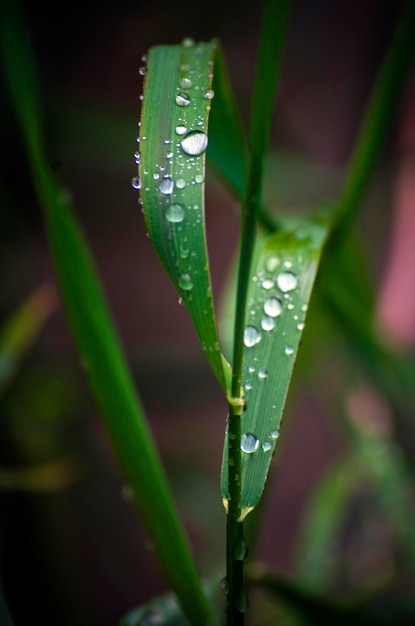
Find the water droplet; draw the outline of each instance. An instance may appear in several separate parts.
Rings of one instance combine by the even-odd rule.
[[[285,261],[284,263],[284,267],[287,268],[291,268],[292,266],[292,262],[290,261]]]
[[[187,130],[186,126],[182,125],[178,125],[175,129],[176,134],[180,136],[185,134],[187,131]]]
[[[203,182],[204,181],[204,177],[203,174],[196,174],[195,178],[195,182],[199,184]]]
[[[140,163],[141,159],[141,155],[139,151],[136,151],[134,154],[135,163],[138,164]]]
[[[147,72],[147,68],[145,66],[141,66],[140,68],[139,66],[139,74],[140,76],[144,76]]]
[[[288,344],[285,348],[285,354],[288,355],[292,355],[294,353],[294,349],[293,346],[289,345]]]
[[[180,81],[180,88],[183,89],[190,89],[192,86],[192,82],[189,78],[183,77]]]
[[[178,106],[185,107],[189,105],[190,103],[190,99],[188,95],[184,92],[179,92],[176,96],[175,101]]]
[[[264,379],[267,378],[267,370],[264,368],[260,368],[258,372],[258,376],[260,379]]]
[[[255,366],[251,365],[248,369],[249,373],[253,373],[255,370]]]
[[[153,175],[153,179],[155,180],[159,180],[160,176],[160,174],[158,173],[154,173]]]
[[[278,298],[274,297],[272,297],[265,301],[264,306],[264,311],[266,315],[271,317],[275,317],[279,316],[282,312],[283,307],[281,302]]]
[[[181,258],[184,259],[188,258],[189,254],[189,250],[187,246],[187,242],[183,241],[181,241],[180,244],[179,253]]]
[[[182,178],[178,178],[175,183],[177,189],[183,189],[186,185],[186,180]]]
[[[261,335],[257,328],[253,326],[246,326],[244,332],[243,340],[246,347],[252,347],[258,343],[259,343],[261,339]]]
[[[248,548],[244,540],[243,539],[239,539],[236,543],[234,555],[236,560],[241,561],[242,561],[247,558],[248,554]]]
[[[275,319],[269,316],[264,316],[261,321],[261,326],[263,330],[268,332],[272,330],[275,327],[276,323]]]
[[[174,188],[174,184],[173,180],[169,177],[165,177],[161,182],[158,187],[158,190],[165,195],[169,195],[172,194]]]
[[[166,154],[166,158],[168,159],[172,159],[174,155],[175,154],[171,151],[170,151]]]
[[[241,442],[240,446],[242,451],[249,454],[254,452],[258,449],[259,445],[259,441],[256,436],[251,433],[244,433],[241,437]]]
[[[297,326],[297,328],[300,332],[301,331],[303,330],[305,326],[304,322],[300,322]]]
[[[133,177],[131,180],[131,184],[133,188],[138,190],[141,189],[141,179],[137,176],[138,177]]]
[[[199,131],[190,131],[184,138],[181,142],[181,146],[184,152],[190,155],[195,156],[202,154],[206,150],[208,143],[208,139],[207,135],[203,132]]]
[[[192,289],[193,287],[193,282],[190,275],[188,274],[182,274],[179,280],[179,285],[183,290],[188,291]]]
[[[302,311],[305,312],[307,311],[308,307],[308,305],[307,304],[303,304],[301,308]]]
[[[272,446],[272,444],[268,441],[267,441],[263,443],[262,446],[263,451],[266,452],[270,450]]]
[[[208,100],[212,100],[215,94],[213,90],[211,89],[206,89],[204,93],[203,97]]]
[[[144,96],[145,95],[141,94],[139,96],[139,101],[143,102],[144,100]]]
[[[172,223],[178,223],[182,222],[185,216],[185,212],[183,208],[180,204],[175,203],[169,206],[165,212],[165,216],[168,221]]]
[[[272,439],[278,439],[279,435],[280,434],[278,429],[275,429],[271,431],[270,435]]]
[[[287,306],[287,307],[289,310],[293,310],[294,309],[294,305],[293,303],[289,303]]]
[[[182,41],[182,46],[186,48],[190,48],[190,47],[194,46],[195,42],[192,37],[185,37]]]
[[[277,278],[277,284],[279,288],[282,292],[286,292],[291,291],[296,288],[298,280],[296,275],[291,272],[282,272]]]
[[[253,382],[250,381],[246,382],[244,386],[247,391],[251,390],[252,388],[252,383]]]
[[[279,260],[277,257],[273,256],[272,256],[268,258],[265,265],[266,265],[266,269],[270,272],[273,272],[279,264]]]
[[[249,606],[249,600],[248,595],[245,590],[241,590],[238,594],[235,600],[235,606],[238,612],[243,613],[244,613],[248,610]]]
[[[273,288],[274,286],[274,281],[270,279],[264,279],[262,283],[262,287],[267,290],[269,290]]]
[[[228,590],[227,578],[225,577],[221,579],[220,586],[220,587],[222,591],[225,595],[228,595],[229,591]]]

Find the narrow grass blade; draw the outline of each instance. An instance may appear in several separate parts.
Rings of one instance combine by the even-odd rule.
[[[135,389],[90,253],[71,210],[68,199],[62,192],[48,164],[43,147],[42,134],[37,100],[28,86],[36,86],[34,62],[24,24],[14,5],[7,7],[8,19],[1,22],[4,67],[11,95],[21,127],[34,182],[43,211],[59,284],[66,311],[89,382],[135,502],[165,574],[177,596],[187,618],[191,624],[215,624],[217,620],[203,591],[187,540],[172,499],[167,479],[145,419],[143,410]]]
[[[298,227],[279,232],[267,239],[250,282],[250,287],[244,336],[244,348],[242,374],[242,382],[247,404],[246,410],[241,417],[242,483],[242,519],[256,506],[263,490],[279,431],[285,402],[304,325],[308,305],[322,248],[326,239],[328,227],[323,216],[307,221],[302,221]],[[222,470],[222,495],[226,504],[228,497],[227,444],[226,440]]]
[[[207,127],[209,110],[214,93],[211,88],[213,63],[216,43],[195,43],[187,38],[180,46],[156,46],[149,51],[144,87],[144,100],[141,114],[139,176],[135,186],[141,187],[141,197],[148,233],[156,251],[171,280],[176,288],[192,319],[203,349],[220,384],[225,391],[229,388],[230,368],[220,350],[215,318],[209,269],[205,229],[204,198],[205,157],[208,142]]]
[[[320,591],[325,591],[333,580],[333,546],[346,516],[354,491],[362,479],[362,465],[349,457],[336,463],[326,471],[310,498],[303,516],[296,548],[296,579],[301,585],[309,590]]]
[[[0,330],[0,393],[15,375],[21,361],[36,339],[48,318],[56,311],[58,305],[55,291],[53,285],[45,284],[36,290],[10,318],[5,322]]]

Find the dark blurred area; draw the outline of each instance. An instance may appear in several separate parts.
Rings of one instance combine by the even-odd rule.
[[[225,518],[220,498],[219,479],[227,406],[205,359],[187,315],[152,250],[130,179],[136,174],[134,162],[141,82],[138,69],[149,46],[179,43],[186,35],[202,41],[217,36],[223,47],[236,97],[246,124],[248,120],[261,6],[213,1],[208,4],[160,2],[109,1],[61,4],[20,2],[32,36],[43,91],[44,121],[51,162],[71,197],[94,256],[146,411],[202,572],[220,574],[224,569]],[[63,312],[59,304],[46,318],[39,334],[1,398],[0,463],[1,538],[0,547],[0,578],[15,626],[39,622],[46,626],[114,626],[125,612],[166,590],[166,584],[123,483],[111,446],[87,388]],[[392,36],[402,4],[394,1],[340,2],[294,1],[275,116],[266,194],[279,211],[299,213],[337,195],[374,77]],[[342,431],[332,412],[339,380],[329,366],[336,354],[322,339],[319,359],[304,385],[295,385],[287,407],[284,432],[267,487],[266,504],[257,555],[282,575],[293,573],[296,539],[305,502],[327,466],[343,452]],[[14,113],[3,84],[1,95],[3,160],[1,179],[0,252],[1,279],[0,310],[4,321],[42,285],[54,292],[54,274],[42,221]],[[212,168],[207,175],[207,225],[213,284],[219,309],[238,241],[238,205]],[[375,278],[380,284],[385,267],[391,226],[395,175],[399,154],[399,119],[371,187],[362,224],[376,224],[369,241],[370,264]],[[369,554],[357,577],[359,582],[378,568],[378,555]],[[37,480],[17,472],[36,466],[45,470]]]

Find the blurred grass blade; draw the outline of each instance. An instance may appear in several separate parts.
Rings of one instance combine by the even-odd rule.
[[[203,590],[189,548],[187,540],[172,499],[166,476],[149,430],[115,329],[89,251],[70,208],[68,199],[62,192],[50,169],[43,149],[38,104],[29,87],[35,87],[33,54],[30,49],[29,38],[22,20],[14,6],[7,6],[8,19],[1,21],[5,71],[11,95],[21,127],[34,182],[44,214],[60,288],[69,320],[90,385],[137,506],[166,576],[177,596],[187,618],[193,625],[217,623]]]
[[[238,197],[242,197],[245,191],[246,171],[248,156],[247,145],[241,118],[233,96],[222,50],[219,46],[216,51],[213,82],[215,98],[209,117],[209,145],[207,153],[208,159],[219,172],[231,189]]]
[[[15,313],[5,322],[0,330],[0,393],[8,385],[15,374],[22,359],[36,339],[48,318],[56,311],[58,305],[55,291],[53,285],[45,284],[36,289],[31,295]]]
[[[187,38],[179,46],[156,46],[149,51],[144,87],[144,100],[141,114],[139,176],[135,186],[141,187],[141,197],[148,233],[156,251],[171,280],[176,288],[192,319],[203,349],[220,384],[226,392],[229,387],[230,367],[221,353],[216,325],[209,269],[205,229],[204,198],[205,154],[208,142],[207,130],[208,118],[213,92],[211,88],[213,61],[217,43],[195,43]]]
[[[333,582],[333,561],[336,557],[333,553],[333,547],[340,531],[351,502],[352,495],[362,479],[362,469],[361,464],[347,457],[326,470],[309,500],[303,517],[296,548],[296,578],[300,584],[309,590],[322,591],[328,588],[329,584]]]
[[[285,401],[305,320],[309,300],[322,248],[326,239],[328,228],[323,213],[312,220],[303,220],[295,227],[278,232],[266,240],[250,282],[246,323],[244,334],[244,349],[242,373],[242,382],[248,407],[241,417],[242,481],[242,519],[256,506],[263,490],[279,431]],[[222,495],[225,503],[228,497],[227,444],[226,440],[222,470]]]

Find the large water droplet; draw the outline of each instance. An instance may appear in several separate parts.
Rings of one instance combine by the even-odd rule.
[[[183,92],[179,92],[176,96],[175,101],[178,106],[185,107],[189,105],[190,103],[190,99],[187,93]]]
[[[261,379],[266,379],[267,377],[267,370],[264,368],[260,368],[258,371],[258,377]]]
[[[258,343],[261,339],[261,335],[257,328],[253,326],[246,326],[244,332],[243,340],[246,347],[252,347]]]
[[[256,436],[251,433],[244,433],[241,437],[241,442],[240,446],[242,451],[249,454],[254,452],[258,449],[259,445],[259,441]]]
[[[179,285],[183,290],[188,291],[192,289],[193,287],[193,282],[190,275],[188,274],[182,274],[179,280]]]
[[[169,195],[172,194],[174,187],[174,183],[172,179],[168,177],[165,177],[161,182],[158,187],[158,190],[165,195]]]
[[[138,177],[133,177],[131,180],[131,184],[133,188],[138,190],[141,189],[141,179],[137,176]]]
[[[269,316],[264,316],[261,321],[261,326],[263,330],[268,332],[272,330],[275,327],[276,323],[275,319]]]
[[[288,355],[292,355],[294,352],[294,347],[290,345],[287,345],[285,348],[285,354]]]
[[[185,216],[185,212],[183,208],[180,204],[175,203],[169,206],[165,212],[165,216],[168,221],[172,223],[178,223],[182,222]]]
[[[298,280],[296,275],[291,272],[282,272],[277,278],[277,284],[279,288],[282,292],[286,292],[294,290],[296,288]]]
[[[202,154],[206,150],[208,143],[208,139],[207,135],[203,132],[199,131],[190,131],[184,138],[181,142],[181,146],[184,152],[190,155],[195,156]]]
[[[275,317],[279,316],[282,312],[282,305],[281,301],[277,298],[276,297],[272,297],[265,301],[264,306],[264,311],[267,315],[271,317]]]

